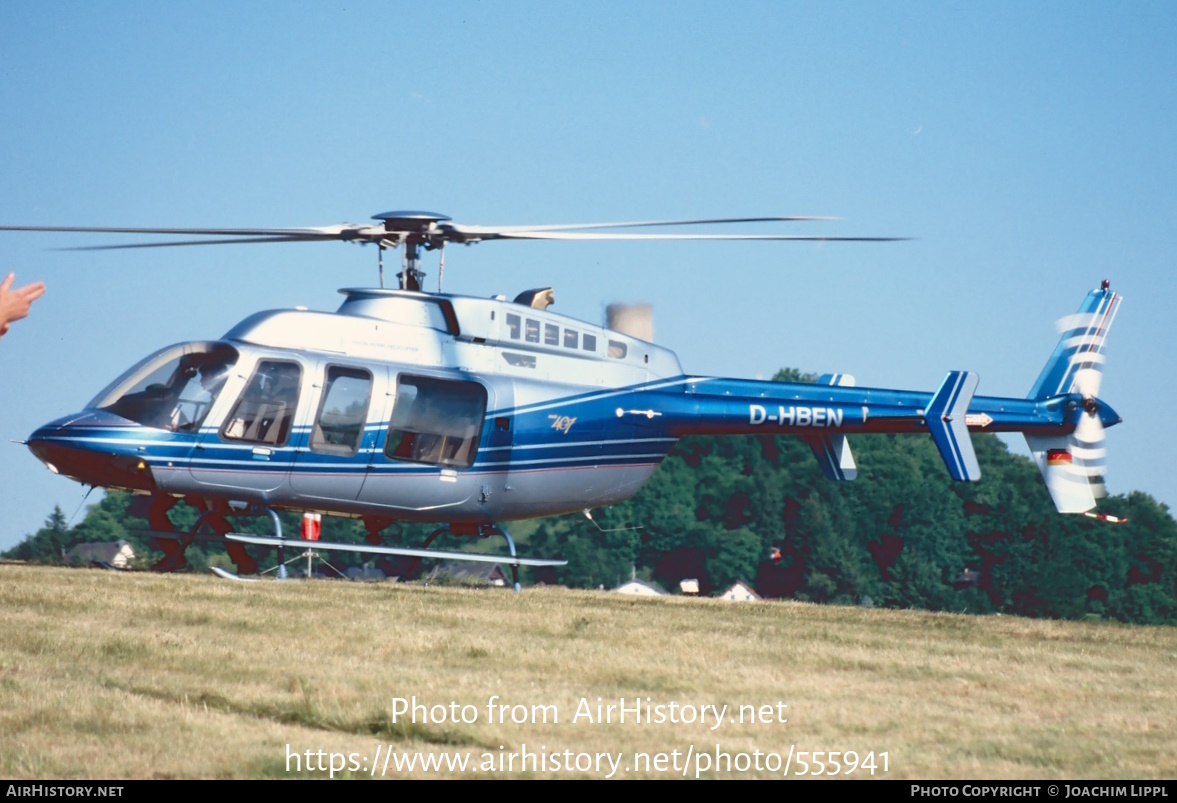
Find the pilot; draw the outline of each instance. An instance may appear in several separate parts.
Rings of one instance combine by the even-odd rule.
[[[188,431],[196,429],[215,400],[228,377],[228,366],[221,360],[207,360],[182,369],[181,378],[177,380],[178,395],[170,419],[171,429],[178,431]],[[194,378],[199,385],[196,398],[185,398],[185,394],[194,386]]]
[[[210,401],[215,400],[226,381],[229,373],[228,366],[221,361],[206,363],[200,370],[200,383],[204,392],[210,397]]]
[[[45,286],[43,282],[36,282],[15,290],[11,289],[15,279],[15,273],[9,273],[0,285],[0,338],[9,330],[11,323],[27,316],[32,302],[41,296],[45,291]]]

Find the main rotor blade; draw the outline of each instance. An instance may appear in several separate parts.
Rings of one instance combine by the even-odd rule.
[[[692,220],[662,220],[573,224],[492,226],[449,224],[445,227],[464,233],[483,235],[492,235],[500,233],[521,232],[576,231],[596,229],[699,225],[778,222],[819,221],[839,220],[841,218],[825,216],[771,216],[766,217],[696,219]]]
[[[637,241],[645,240],[656,241],[681,240],[753,240],[776,241],[834,241],[857,242],[881,242],[904,241],[912,238],[902,237],[861,237],[802,235],[721,234],[660,234],[592,233],[526,230],[513,232],[500,232],[497,237],[506,239],[559,240],[600,240]]]
[[[375,233],[383,229],[366,225],[344,223],[322,227],[290,228],[176,228],[110,227],[46,226],[16,226],[6,225],[0,226],[0,230],[9,231],[145,234],[200,235],[219,236],[275,236],[288,237],[314,235],[326,237],[337,237],[343,234],[358,233]]]
[[[801,235],[675,233],[633,233],[594,231],[602,229],[831,220],[838,218],[813,216],[771,216],[763,217],[662,220],[504,227],[472,226],[431,220],[429,227],[388,228],[394,222],[390,219],[380,226],[345,223],[322,227],[288,228],[100,227],[66,226],[0,226],[0,231],[55,232],[108,234],[152,234],[220,238],[66,248],[60,250],[114,250],[179,246],[336,240],[345,242],[374,243],[387,247],[395,247],[406,242],[432,249],[451,242],[468,244],[485,240],[640,241],[706,240],[725,241],[889,242],[910,239],[905,237],[868,237]]]
[[[96,246],[67,247],[53,250],[68,251],[87,251],[116,250],[181,246],[231,244],[254,243],[333,241],[340,239],[336,236],[277,236],[273,237],[246,237],[226,239],[194,240]]]

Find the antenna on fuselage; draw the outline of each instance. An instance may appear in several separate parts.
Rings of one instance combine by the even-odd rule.
[[[644,529],[644,525],[633,526],[607,529],[602,527],[593,517],[590,509],[582,509],[583,516],[596,527],[601,533],[609,533]]]

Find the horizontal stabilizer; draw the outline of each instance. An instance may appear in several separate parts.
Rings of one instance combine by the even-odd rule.
[[[419,548],[403,548],[350,543],[338,543],[297,539],[286,539],[269,536],[260,536],[238,533],[230,533],[225,536],[227,540],[250,544],[297,549],[320,549],[330,551],[340,551],[450,560],[539,567],[563,566],[568,563],[564,560],[541,559]]]
[[[823,473],[828,479],[839,481],[850,481],[856,478],[857,468],[848,442],[845,435],[820,435],[806,438]],[[815,384],[851,387],[855,385],[854,376],[847,374],[822,374]]]
[[[925,410],[925,419],[931,435],[945,462],[951,476],[956,480],[978,481],[982,475],[969,434],[966,421],[966,414],[979,381],[977,373],[951,370]]]

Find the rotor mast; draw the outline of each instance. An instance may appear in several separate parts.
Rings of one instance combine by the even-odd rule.
[[[432,212],[410,211],[391,211],[372,216],[374,220],[382,221],[389,236],[380,241],[381,259],[381,286],[383,286],[382,252],[385,247],[395,248],[403,244],[402,270],[397,274],[401,290],[424,292],[425,273],[421,268],[421,250],[431,250],[444,247],[447,233],[438,226],[452,219],[447,216]]]

